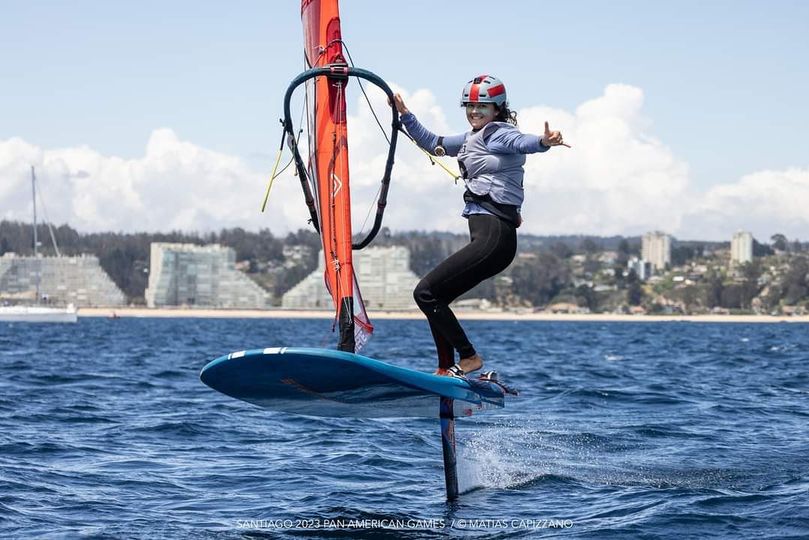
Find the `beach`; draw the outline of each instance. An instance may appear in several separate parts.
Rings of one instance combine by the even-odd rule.
[[[662,322],[737,323],[809,323],[809,316],[731,315],[636,315],[605,313],[599,314],[564,314],[539,312],[489,311],[471,310],[456,310],[456,316],[462,320],[543,321],[556,322],[634,322],[639,323]],[[334,319],[334,310],[302,310],[280,309],[255,310],[233,309],[149,308],[143,307],[105,308],[80,308],[78,312],[79,317],[102,317],[113,318],[117,317],[154,318],[209,318],[330,319]],[[424,318],[420,311],[368,311],[370,319],[398,319],[409,320]]]

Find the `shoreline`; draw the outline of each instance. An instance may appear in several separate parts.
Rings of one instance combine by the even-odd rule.
[[[643,315],[605,314],[559,314],[536,312],[523,313],[515,312],[491,312],[455,310],[457,318],[461,320],[518,321],[572,322],[635,322],[639,323],[670,322],[737,323],[809,323],[809,316],[733,315]],[[290,310],[284,309],[252,310],[232,309],[142,308],[124,307],[122,308],[79,308],[78,313],[79,318],[219,318],[278,319],[334,319],[334,310]],[[419,320],[425,318],[420,311],[368,311],[369,317],[373,319]]]

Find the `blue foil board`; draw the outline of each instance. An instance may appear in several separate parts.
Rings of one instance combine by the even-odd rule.
[[[284,347],[235,352],[213,360],[203,368],[200,377],[205,384],[224,394],[268,409],[314,416],[345,417],[437,417],[439,396],[455,399],[455,415],[466,416],[487,408],[504,406],[504,390],[498,385],[492,382],[435,375],[397,366],[352,353],[325,349]]]

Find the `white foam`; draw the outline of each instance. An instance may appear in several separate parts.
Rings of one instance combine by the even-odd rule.
[[[473,431],[463,430],[460,434],[460,442],[457,455],[458,465],[459,489],[463,492],[482,487],[503,489],[517,486],[546,474],[540,464],[532,461],[525,445],[529,432],[525,427],[507,421],[500,425],[488,426],[484,429]],[[536,432],[529,435],[536,439]]]

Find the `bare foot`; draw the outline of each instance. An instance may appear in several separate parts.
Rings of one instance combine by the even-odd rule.
[[[470,373],[478,370],[483,367],[483,360],[481,356],[477,354],[466,358],[462,358],[459,362],[460,367],[466,373]]]

